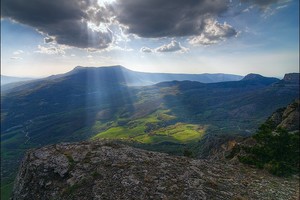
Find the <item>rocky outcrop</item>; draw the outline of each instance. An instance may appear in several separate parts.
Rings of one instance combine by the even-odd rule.
[[[299,133],[299,112],[300,100],[298,98],[294,101],[285,108],[281,108],[274,112],[266,121],[266,123],[271,124],[274,131],[280,128],[282,128],[286,130],[292,134],[295,133]],[[214,148],[215,152],[210,153],[209,158],[215,160],[230,158],[232,162],[237,162],[237,157],[245,155],[245,153],[242,149],[245,147],[252,147],[257,143],[253,137],[244,138],[240,137],[236,137],[227,141],[220,146],[219,144],[220,148]]]
[[[12,199],[16,200],[35,199],[78,199],[82,200],[99,199],[127,200],[131,199],[220,199],[299,199],[299,185],[298,178],[285,179],[272,176],[267,173],[241,165],[234,165],[222,162],[202,160],[196,160],[184,157],[175,157],[161,153],[146,151],[111,142],[96,141],[68,144],[60,144],[48,146],[29,151],[22,162],[15,184]]]
[[[287,75],[286,73],[283,79],[284,82],[291,83],[299,84],[299,80],[300,74],[298,73],[288,73]]]
[[[293,131],[299,131],[299,108],[300,102],[298,98],[297,100],[296,100],[285,108],[277,110],[277,111],[273,113],[273,115],[266,121],[274,124],[275,128],[283,128],[290,132]]]

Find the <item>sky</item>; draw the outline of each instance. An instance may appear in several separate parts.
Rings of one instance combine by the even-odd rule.
[[[281,78],[286,73],[299,72],[299,0],[293,0],[128,0],[28,0],[24,1],[16,0],[1,0],[1,74],[6,75],[24,77],[40,77],[67,72],[78,66],[102,66],[121,65],[131,70],[147,72],[182,73],[225,73],[243,75],[254,73]]]

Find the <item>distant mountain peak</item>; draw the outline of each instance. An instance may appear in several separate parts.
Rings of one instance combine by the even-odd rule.
[[[276,83],[280,81],[280,79],[272,77],[266,77],[259,74],[257,74],[251,73],[247,75],[240,81],[248,81],[255,82],[261,84],[266,84],[268,85]]]
[[[300,73],[289,73],[285,74],[285,75],[283,79],[283,81],[291,83],[298,83],[299,85],[299,79]]]
[[[72,70],[76,70],[84,68],[83,66],[77,66]]]
[[[66,75],[75,74],[83,72],[92,71],[93,73],[93,71],[110,70],[119,70],[123,71],[127,70],[129,71],[128,69],[120,65],[116,65],[112,66],[103,66],[99,67],[91,66],[77,66],[70,71],[65,74]]]
[[[113,65],[111,66],[103,66],[99,67],[91,66],[87,67],[81,66],[76,66],[73,70],[88,69],[92,69],[90,68],[95,69],[110,68],[115,68],[128,69],[120,65]]]
[[[261,74],[249,73],[251,74],[247,74],[242,80],[254,80],[258,79],[265,78],[264,76],[260,75]]]

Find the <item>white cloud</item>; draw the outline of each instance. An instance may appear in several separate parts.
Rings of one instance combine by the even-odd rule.
[[[206,20],[206,25],[204,30],[199,36],[191,37],[189,41],[190,44],[197,45],[210,45],[218,43],[238,34],[233,27],[228,24],[225,22],[222,24],[212,19],[208,19],[210,20]]]
[[[44,46],[38,45],[38,49],[40,50],[34,52],[45,54],[52,55],[56,54],[60,54],[64,55],[65,53],[65,51],[64,50],[68,47],[60,46],[56,46],[52,45],[45,47],[47,46]]]
[[[16,60],[22,60],[24,58],[20,57],[12,57],[9,59]]]
[[[129,52],[134,50],[135,49],[124,47],[125,48],[118,46],[112,45],[106,49],[102,50],[105,51],[109,51],[107,52],[115,50],[121,51],[124,51]]]
[[[183,52],[187,52],[188,50],[188,49],[182,46],[181,45],[180,43],[174,40],[172,41],[171,42],[171,43],[163,45],[155,49],[156,52],[179,52],[177,51]]]
[[[141,52],[146,53],[151,53],[154,51],[150,48],[146,47],[142,47],[140,50]]]
[[[124,51],[129,52],[134,50],[135,49],[124,47],[122,47],[115,44],[111,44],[110,46],[104,49],[97,49],[89,48],[88,47],[87,52],[94,53],[108,52],[113,51]]]
[[[143,47],[139,50],[142,52],[147,53],[157,52],[159,53],[170,52],[179,52],[183,53],[188,51],[189,49],[184,47],[180,44],[181,43],[174,40],[172,40],[169,44],[165,44],[161,46],[154,49],[152,49],[147,47]]]
[[[18,50],[14,52],[13,51],[13,55],[19,55],[24,53],[24,51],[22,50]]]

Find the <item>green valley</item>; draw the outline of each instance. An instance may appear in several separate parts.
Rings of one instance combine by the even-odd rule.
[[[165,110],[159,110],[145,117],[138,119],[130,121],[126,120],[120,120],[106,130],[99,133],[94,136],[93,135],[93,139],[114,139],[127,140],[134,141],[147,144],[151,143],[170,142],[185,143],[199,140],[206,131],[199,126],[194,124],[176,123],[176,117],[168,113],[171,111]],[[174,124],[172,124],[172,120]]]
[[[104,139],[116,140],[136,147],[178,155],[186,155],[196,157],[204,157],[214,147],[220,145],[230,137],[251,135],[268,116],[278,108],[285,106],[299,96],[299,85],[282,80],[255,75],[247,76],[243,80],[214,83],[203,83],[192,81],[178,81],[164,82],[149,86],[128,86],[123,75],[124,68],[116,67],[109,68],[75,69],[68,73],[34,81],[5,90],[1,95],[1,138],[1,165],[2,195],[6,195],[9,191],[18,168],[24,154],[28,149],[56,143]]]

